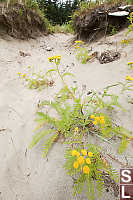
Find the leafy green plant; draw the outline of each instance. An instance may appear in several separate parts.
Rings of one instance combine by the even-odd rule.
[[[65,144],[67,144],[67,149],[65,155],[66,161],[64,166],[68,174],[73,178],[74,182],[74,195],[79,194],[87,185],[87,193],[88,199],[95,199],[94,185],[96,187],[99,197],[102,196],[103,188],[104,187],[105,173],[110,177],[110,180],[114,181],[115,187],[117,187],[117,175],[116,171],[112,169],[110,165],[106,160],[103,154],[102,148],[92,144],[88,136],[95,136],[101,141],[107,142],[114,145],[114,141],[112,144],[109,140],[114,137],[120,141],[118,152],[122,154],[127,147],[132,138],[129,131],[120,126],[116,125],[110,116],[106,114],[107,109],[109,111],[117,107],[123,109],[121,105],[119,105],[118,100],[118,96],[109,93],[109,88],[114,86],[109,86],[104,89],[103,93],[99,94],[95,91],[91,91],[89,95],[84,99],[82,99],[82,95],[78,94],[78,88],[70,87],[66,84],[65,79],[66,76],[74,76],[70,73],[61,73],[59,65],[60,65],[61,56],[52,56],[54,57],[49,57],[49,61],[55,65],[55,67],[49,70],[46,74],[50,74],[56,72],[62,81],[64,86],[56,95],[51,101],[43,101],[38,104],[39,112],[37,113],[38,117],[36,120],[38,124],[36,132],[30,145],[30,148],[34,147],[41,139],[43,142],[43,157],[47,156],[49,150],[52,146],[60,137],[63,138]],[[50,114],[50,112],[47,112],[47,108],[56,111],[55,117]],[[46,108],[45,112],[41,112]]]
[[[70,22],[65,23],[61,25],[57,25],[53,26],[53,30],[52,31],[56,33],[69,33],[73,34],[74,32],[72,25],[72,24],[71,20]]]
[[[93,57],[89,55],[89,51],[85,48],[84,42],[80,40],[77,41],[75,41],[75,43],[74,47],[76,51],[76,58],[80,61],[81,61],[82,64],[85,64]]]
[[[23,14],[23,9],[21,7],[19,10],[19,15],[22,16]]]
[[[129,4],[133,4],[133,0],[127,0],[127,1]]]
[[[110,32],[109,35],[112,36],[116,34],[117,34],[118,30],[117,32],[117,27],[112,25],[109,25]]]
[[[88,52],[87,49],[82,47],[83,48],[79,48],[77,51],[76,59],[77,58],[79,61],[80,59],[82,64],[86,64],[89,58]]]
[[[126,91],[133,91],[133,77],[132,77],[128,75],[126,76],[126,80],[123,84],[123,82],[120,82],[121,87],[122,85],[122,90],[121,91],[122,93]]]
[[[93,200],[97,199],[96,195],[96,191],[97,189],[98,198],[102,198],[103,191],[105,179],[105,174],[112,179],[117,186],[118,180],[118,173],[113,169],[111,167],[107,162],[102,155],[100,151],[100,148],[95,146],[95,145],[90,144],[85,147],[86,148],[79,146],[75,148],[66,150],[65,157],[66,161],[64,167],[69,175],[71,176],[74,182],[74,195],[80,194],[85,188],[85,186],[87,186],[87,190],[86,191],[88,198],[89,199]]]
[[[128,31],[127,34],[128,34],[133,31],[133,12],[131,12],[129,17],[128,17],[130,24],[128,27]]]
[[[49,57],[49,61],[54,63],[56,66],[56,68],[49,70],[48,73],[57,72],[62,81],[64,86],[52,101],[43,101],[40,105],[39,103],[39,108],[46,106],[50,107],[55,110],[56,110],[58,118],[51,117],[47,112],[38,112],[39,119],[37,119],[38,125],[37,129],[41,130],[46,124],[50,127],[53,127],[48,130],[43,130],[37,133],[34,137],[30,147],[32,147],[41,139],[46,135],[53,133],[48,140],[46,139],[44,143],[44,148],[43,155],[46,156],[48,152],[49,147],[51,147],[55,140],[61,135],[63,136],[67,143],[71,144],[76,143],[81,143],[85,133],[86,134],[94,134],[100,138],[106,141],[104,138],[109,138],[115,135],[122,139],[122,144],[127,144],[128,140],[123,142],[123,136],[128,139],[131,138],[130,133],[125,129],[119,126],[115,125],[110,117],[103,113],[106,109],[114,109],[115,106],[121,108],[118,102],[118,97],[114,95],[107,93],[108,89],[104,90],[104,94],[100,97],[96,92],[94,92],[82,102],[81,96],[76,97],[76,88],[69,88],[65,82],[63,78],[67,75],[73,75],[68,73],[61,74],[59,70],[60,56]],[[111,101],[107,103],[106,100],[104,102],[104,97],[110,97]],[[78,134],[75,135],[75,128],[78,128]],[[122,147],[119,150],[119,152],[123,152]],[[68,99],[72,100],[69,104]]]
[[[131,15],[128,17],[130,24],[128,27],[128,31],[126,32],[126,36],[131,32],[133,31],[133,12],[129,14]],[[123,46],[126,45],[131,44],[133,42],[133,38],[126,38],[122,40],[121,43]]]
[[[18,72],[19,77],[24,79],[27,85],[30,89],[37,89],[42,90],[44,87],[53,86],[54,82],[53,80],[48,80],[47,76],[45,75],[44,74],[41,70],[37,73],[34,72],[33,68],[30,67],[32,66],[28,66],[28,71],[26,73],[22,73]]]

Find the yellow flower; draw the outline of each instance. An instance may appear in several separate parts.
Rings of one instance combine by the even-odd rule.
[[[97,121],[93,121],[93,124],[96,125],[97,125]]]
[[[103,119],[101,119],[100,122],[101,124],[105,124],[105,120]]]
[[[99,117],[95,117],[95,119],[97,122],[101,119]]]
[[[53,57],[50,57],[48,58],[49,62],[53,61]]]
[[[72,156],[76,156],[79,157],[80,155],[80,153],[78,151],[74,150],[72,152]]]
[[[90,118],[94,119],[96,117],[93,115],[91,115]]]
[[[76,150],[72,150],[72,156],[76,156],[77,155],[77,151]]]
[[[21,74],[21,72],[16,73],[20,76]]]
[[[75,45],[75,49],[79,49],[81,47],[77,45],[76,47]]]
[[[81,150],[82,155],[86,156],[87,155],[87,151],[84,149]]]
[[[128,62],[128,65],[132,65],[133,63],[133,62]]]
[[[90,158],[86,158],[86,162],[87,164],[91,164],[91,162]]]
[[[73,166],[76,170],[79,166],[79,163],[77,161],[75,162],[74,162]]]
[[[93,156],[93,153],[92,152],[88,152],[88,156],[91,157]]]
[[[129,81],[133,80],[133,77],[129,76],[126,76],[126,80],[131,80]]]
[[[88,174],[89,174],[90,170],[90,169],[86,164],[83,168],[83,173]]]
[[[78,126],[77,128],[76,126],[75,131],[78,132],[79,130]]]
[[[25,78],[26,76],[26,74],[23,74],[22,77]]]
[[[61,56],[59,55],[54,57],[56,58],[54,59],[56,59],[60,60],[61,58]]]
[[[58,61],[56,60],[60,61],[61,60],[61,56],[59,55],[51,57],[48,58],[49,62],[53,62],[53,60]]]
[[[80,40],[74,42],[77,44],[83,44],[84,42]]]
[[[104,119],[104,116],[100,116],[100,120]]]
[[[78,153],[77,151],[76,156],[79,157],[80,155],[79,151]]]
[[[84,158],[85,157],[82,156],[78,157],[77,162],[78,160],[78,163],[82,165],[83,163],[84,165]]]

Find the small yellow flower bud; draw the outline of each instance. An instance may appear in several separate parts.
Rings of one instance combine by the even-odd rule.
[[[90,169],[86,164],[83,168],[83,173],[88,174],[89,174],[90,170]]]
[[[91,157],[93,156],[93,153],[92,152],[88,152],[88,156]]]
[[[82,155],[87,156],[87,151],[84,149],[81,150]]]
[[[97,121],[93,121],[93,124],[96,125],[97,125]]]
[[[91,164],[91,162],[90,158],[86,158],[86,162],[87,164]]]
[[[80,157],[79,156],[77,160],[80,165],[84,164],[84,158],[85,157],[81,156]]]
[[[96,117],[93,115],[91,115],[90,118],[94,119]]]
[[[79,166],[79,163],[77,161],[75,162],[74,162],[73,166],[76,170]]]

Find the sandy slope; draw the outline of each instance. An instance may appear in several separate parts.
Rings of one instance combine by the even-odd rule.
[[[46,89],[40,92],[36,90],[30,90],[25,86],[23,81],[18,78],[17,72],[23,72],[28,65],[34,66],[36,70],[43,68],[45,72],[51,67],[47,59],[49,56],[58,54],[62,55],[62,61],[61,70],[66,70],[75,74],[75,80],[77,80],[80,87],[86,85],[88,90],[94,88],[100,91],[104,87],[115,82],[124,80],[125,76],[130,73],[131,74],[127,67],[127,62],[133,61],[133,47],[131,44],[123,49],[121,47],[119,42],[123,37],[125,31],[114,36],[101,40],[98,42],[91,45],[93,49],[101,52],[105,49],[121,49],[122,56],[120,60],[107,64],[100,65],[97,59],[91,64],[82,65],[75,59],[75,55],[71,47],[72,35],[58,34],[40,38],[36,40],[24,41],[20,41],[9,38],[5,40],[0,38],[0,129],[6,129],[0,132],[0,200],[72,200],[87,199],[84,197],[72,197],[72,183],[71,178],[66,175],[62,165],[64,162],[63,151],[63,145],[59,143],[55,144],[48,157],[48,161],[42,158],[41,151],[42,146],[38,144],[34,149],[30,150],[29,151],[28,146],[32,138],[33,130],[36,126],[35,119],[38,101],[44,99],[48,99],[52,97],[61,86],[61,82],[56,78],[54,87]],[[115,116],[118,122],[132,130],[133,128],[133,105],[127,103],[127,96],[119,98],[123,104],[127,109],[127,111],[124,115],[122,111],[116,112]],[[18,54],[20,50],[32,55],[23,57]],[[50,52],[45,49],[50,46],[54,49]],[[108,41],[113,42],[113,45],[105,44]],[[112,199],[110,196],[106,195],[106,200]],[[132,147],[128,151],[132,156]],[[67,79],[68,83],[73,83],[68,79]],[[121,167],[116,164],[117,168]]]

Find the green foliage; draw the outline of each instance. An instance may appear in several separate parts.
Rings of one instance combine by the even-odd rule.
[[[77,48],[77,53],[76,58],[81,61],[82,64],[86,64],[89,58],[88,52],[86,48],[82,47],[81,46],[78,50]]]
[[[126,91],[133,91],[133,81],[131,80],[127,80],[124,82],[119,82],[120,85],[122,89],[121,88],[121,93],[125,92]],[[126,76],[129,77],[130,77],[130,76]],[[131,78],[132,78],[133,77],[131,77]]]
[[[23,9],[21,7],[19,10],[19,15],[22,16],[23,16]]]
[[[45,87],[51,86],[55,83],[53,81],[48,79],[46,75],[44,75],[44,73],[41,69],[40,71],[35,73],[33,68],[30,67],[32,66],[29,66],[27,67],[28,71],[27,69],[25,74],[24,72],[23,74],[19,72],[18,73],[19,77],[24,79],[27,85],[30,89],[36,89],[41,90]]]
[[[65,153],[65,157],[66,163],[65,161],[64,167],[69,175],[73,178],[74,182],[74,195],[80,194],[85,188],[87,193],[88,199],[95,200],[96,196],[95,197],[96,191],[93,189],[96,188],[98,196],[101,200],[102,197],[104,185],[104,174],[106,173],[112,180],[116,181],[118,176],[118,173],[113,169],[112,169],[110,165],[106,163],[106,162],[101,155],[100,148],[95,146],[96,145],[89,144],[89,145],[85,147],[85,149],[80,145],[72,150],[68,149]]]
[[[82,143],[85,134],[89,134],[93,135],[94,134],[101,139],[108,142],[107,138],[110,138],[114,136],[121,138],[122,142],[121,148],[127,147],[126,139],[131,139],[130,133],[126,130],[120,126],[116,126],[111,118],[105,114],[106,110],[112,110],[116,107],[120,108],[120,109],[124,110],[122,106],[118,102],[118,96],[109,93],[109,89],[111,86],[105,88],[102,94],[98,94],[93,90],[90,95],[83,100],[81,100],[81,96],[75,97],[76,92],[76,88],[69,88],[65,82],[64,77],[72,74],[64,72],[66,73],[61,74],[59,70],[60,56],[49,57],[49,62],[55,63],[56,67],[48,71],[47,75],[53,72],[57,72],[59,76],[63,82],[64,86],[55,97],[52,101],[43,101],[39,106],[40,110],[43,107],[49,107],[55,110],[58,118],[54,118],[47,113],[39,112],[39,118],[37,119],[38,125],[38,130],[42,129],[44,125],[47,125],[50,129],[51,125],[53,130],[53,135],[50,140],[46,140],[46,144],[50,142],[50,145],[46,145],[45,150],[46,154],[48,152],[48,148],[52,146],[53,141],[61,135],[63,135],[66,143],[70,145],[78,144]],[[36,140],[33,138],[32,147],[36,144]],[[35,137],[40,138],[40,130]],[[119,152],[123,152],[120,149]],[[72,100],[69,102],[68,100]]]
[[[128,31],[126,35],[133,31],[133,12],[131,12],[129,17],[128,17],[130,24],[128,27]]]
[[[47,19],[49,20],[52,25],[56,25],[57,24],[61,25],[66,23],[70,21],[71,20],[71,16],[74,10],[77,8],[78,4],[78,0],[71,1],[67,0],[68,1],[64,1],[60,2],[62,1],[52,0],[44,0],[46,1],[41,0],[37,0],[40,9],[43,10],[46,15]]]
[[[129,4],[133,4],[133,0],[127,0],[127,1]]]
[[[133,62],[128,62],[128,65],[131,70],[133,70]]]
[[[116,34],[117,34],[118,30],[117,32],[117,27],[113,26],[114,25],[109,25],[110,32],[109,35],[112,36]]]
[[[38,124],[36,132],[30,145],[30,148],[34,147],[40,140],[43,140],[43,157],[47,156],[49,150],[52,146],[58,139],[61,135],[64,139],[65,143],[68,147],[65,153],[65,157],[66,161],[64,167],[69,175],[73,178],[74,182],[74,195],[79,194],[87,187],[87,193],[88,199],[96,200],[94,187],[96,186],[98,197],[102,198],[103,191],[105,180],[105,172],[114,183],[118,182],[118,176],[117,172],[113,169],[105,158],[104,153],[102,149],[96,145],[92,144],[88,135],[95,136],[99,139],[114,145],[114,142],[108,141],[115,136],[120,142],[118,152],[121,153],[126,149],[129,143],[133,137],[131,136],[129,131],[115,124],[110,116],[106,114],[106,111],[111,111],[117,107],[124,110],[122,106],[118,103],[118,96],[109,93],[109,89],[115,86],[120,85],[120,83],[111,86],[107,86],[104,91],[99,94],[95,91],[91,91],[89,95],[84,99],[82,99],[82,95],[77,95],[77,88],[70,87],[66,84],[65,79],[66,76],[72,76],[72,74],[67,72],[61,73],[59,68],[61,56],[52,56],[54,57],[49,57],[49,61],[55,65],[55,68],[51,69],[47,72],[47,76],[54,72],[56,72],[63,82],[64,86],[55,96],[51,102],[46,100],[40,103],[38,107],[41,112],[38,112],[38,117],[36,120]],[[55,111],[55,118],[47,111],[47,107],[49,111]],[[81,44],[81,40],[76,42]],[[45,112],[41,111],[45,108]]]
[[[28,8],[32,8],[36,10],[39,10],[39,7],[37,2],[33,0],[27,0],[24,2],[26,7]]]
[[[93,90],[91,94],[88,98],[89,102],[91,102],[91,106],[95,106],[93,107],[94,111],[93,111],[94,113],[102,111],[103,109],[110,110],[110,111],[116,108],[117,107],[123,110],[124,111],[126,110],[119,104],[118,99],[119,101],[119,96],[112,94],[109,93],[109,89],[112,87],[109,86],[107,87],[99,94],[98,94],[94,91]]]
[[[95,8],[96,6],[100,4],[100,1],[94,1],[96,2],[92,1],[81,1],[80,4],[80,12],[83,12],[87,10]]]
[[[75,45],[72,46],[75,48],[76,54],[76,58],[80,61],[81,61],[82,64],[86,64],[87,62],[92,60],[92,59],[96,58],[97,54],[96,52],[90,54],[90,53],[92,50],[93,49],[87,50],[87,48],[85,46],[84,42],[80,40],[79,41],[75,41]]]
[[[71,21],[66,23],[65,23],[61,25],[57,25],[53,26],[53,30],[52,31],[56,33],[72,33],[73,35],[74,32],[73,27]]]

